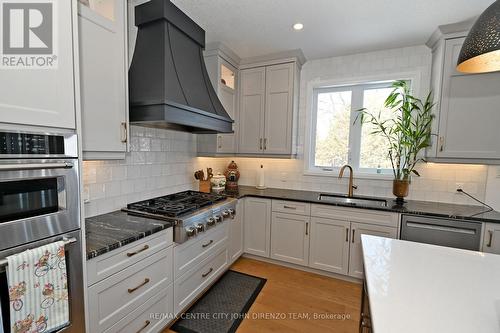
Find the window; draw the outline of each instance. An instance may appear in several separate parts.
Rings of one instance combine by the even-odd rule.
[[[387,118],[394,117],[395,113],[383,106],[385,100],[392,90],[392,80],[387,82],[320,88],[314,89],[313,121],[311,135],[311,147],[309,159],[309,170],[317,172],[332,171],[348,163],[360,173],[390,173],[391,165],[388,155],[387,143],[383,135],[372,135],[373,127],[369,124],[363,124],[359,121],[355,121],[357,116],[356,110],[366,108],[373,112],[380,112],[382,116]]]

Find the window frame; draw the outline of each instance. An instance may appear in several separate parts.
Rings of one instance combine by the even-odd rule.
[[[414,95],[419,96],[420,80],[420,72],[402,72],[384,76],[374,76],[347,80],[308,82],[308,92],[309,98],[308,103],[309,109],[307,122],[305,147],[304,154],[304,175],[309,176],[337,176],[340,170],[338,166],[332,168],[315,166],[316,131],[317,121],[317,111],[318,93],[334,92],[352,90],[352,99],[350,121],[351,124],[349,132],[348,163],[353,167],[356,178],[391,180],[393,177],[392,169],[382,169],[382,173],[377,173],[377,169],[369,168],[359,168],[361,146],[362,124],[359,122],[353,123],[356,117],[355,111],[363,107],[363,93],[366,89],[387,88],[388,84],[398,80],[406,80],[411,82],[411,88]]]

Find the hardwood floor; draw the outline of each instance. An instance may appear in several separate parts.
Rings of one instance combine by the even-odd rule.
[[[230,269],[265,278],[267,282],[248,313],[248,318],[244,319],[237,331],[238,333],[257,332],[261,333],[270,332],[318,332],[353,333],[358,332],[359,317],[361,302],[361,285],[268,263],[241,257]],[[330,316],[330,318],[318,318],[318,316]],[[168,330],[163,333],[173,332]],[[265,316],[272,316],[266,319]]]

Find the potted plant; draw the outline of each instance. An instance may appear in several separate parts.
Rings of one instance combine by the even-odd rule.
[[[381,116],[381,112],[373,113],[366,109],[359,109],[356,121],[359,119],[362,123],[368,123],[372,125],[374,129],[370,134],[375,135],[381,135],[387,140],[388,150],[388,156],[391,162],[394,177],[393,184],[393,193],[397,198],[396,202],[399,204],[404,204],[404,198],[408,196],[412,173],[413,175],[420,176],[416,168],[418,162],[424,161],[420,153],[424,149],[431,145],[431,124],[434,117],[432,113],[433,104],[430,92],[424,102],[423,101],[411,95],[409,84],[407,81],[397,81],[392,84],[393,90],[384,102],[384,107],[389,109],[396,114],[388,119]]]

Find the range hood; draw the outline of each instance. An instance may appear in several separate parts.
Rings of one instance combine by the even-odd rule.
[[[229,116],[220,102],[208,76],[203,57],[203,50],[205,46],[205,31],[168,0],[152,0],[135,7],[135,23],[138,28],[138,32],[135,50],[129,73],[130,123],[137,125],[174,129],[196,133],[231,133],[233,120]]]

